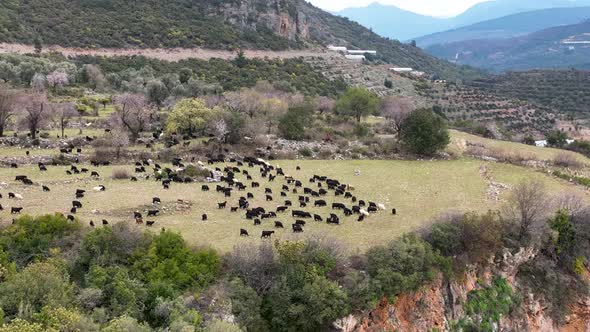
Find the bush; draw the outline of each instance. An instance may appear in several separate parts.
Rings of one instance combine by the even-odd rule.
[[[445,259],[434,251],[430,245],[418,237],[414,234],[410,234],[405,236],[398,240],[392,242],[387,246],[381,246],[375,247],[369,250],[366,255],[368,260],[368,273],[372,278],[372,282],[376,294],[382,294],[387,296],[391,299],[403,292],[414,291],[424,284],[433,280],[436,276],[436,272],[442,270],[450,273],[450,261]]]
[[[412,153],[430,156],[443,149],[449,144],[450,138],[445,121],[439,116],[430,110],[422,109],[411,113],[402,123],[402,127],[400,133],[400,139],[406,148]]]
[[[301,156],[309,158],[313,156],[313,152],[309,147],[305,147],[301,149],[300,148],[299,153]]]
[[[49,249],[71,249],[73,245],[78,239],[81,229],[81,225],[77,222],[70,222],[62,215],[57,214],[37,217],[24,216],[18,219],[11,225],[0,232],[0,246],[4,248],[11,260],[15,262],[17,266],[22,267],[31,262],[36,260],[40,260],[50,256]]]
[[[290,108],[287,113],[280,118],[278,127],[281,138],[282,137],[289,140],[300,140],[304,139],[306,129],[310,123],[311,116],[313,113],[313,106],[310,104],[306,104]]]
[[[112,178],[116,180],[122,180],[129,179],[130,177],[129,172],[125,169],[121,168],[117,168],[112,170]]]
[[[582,164],[578,159],[573,153],[566,152],[562,152],[560,153],[554,157],[553,161],[554,165],[562,167],[565,167],[578,168],[582,167]]]
[[[369,135],[370,131],[369,127],[367,125],[360,123],[359,123],[355,125],[353,132],[354,135],[358,137],[365,137]]]
[[[210,176],[210,171],[204,168],[198,167],[193,165],[189,165],[185,168],[184,173],[184,175],[189,177],[201,179],[204,179]]]

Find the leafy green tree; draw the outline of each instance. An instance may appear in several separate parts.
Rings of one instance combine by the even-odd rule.
[[[8,317],[31,318],[33,314],[37,312],[46,306],[55,307],[69,307],[74,304],[73,286],[69,281],[69,276],[64,262],[54,259],[48,262],[32,263],[6,281],[0,284],[0,306]]]
[[[164,83],[160,80],[150,80],[147,85],[147,97],[150,102],[156,105],[159,109],[163,103],[170,94],[168,89]]]
[[[550,220],[550,227],[556,234],[554,241],[557,254],[566,254],[571,252],[575,245],[575,228],[567,211],[563,210],[559,210],[556,214],[554,218]]]
[[[142,232],[126,223],[117,223],[111,227],[99,228],[85,235],[80,246],[78,257],[74,265],[73,274],[76,278],[80,279],[94,266],[104,267],[119,266],[127,266],[131,264],[131,258],[136,254],[146,252],[151,242],[151,238],[149,234]]]
[[[400,140],[410,152],[417,154],[430,156],[443,149],[449,144],[450,138],[446,123],[442,118],[430,110],[422,109],[410,113],[402,122],[400,133]]]
[[[341,115],[353,117],[359,123],[363,117],[368,115],[377,113],[379,103],[379,99],[376,95],[363,88],[357,87],[348,89],[337,101],[335,107],[336,113]]]
[[[207,122],[212,119],[214,115],[220,112],[220,110],[216,108],[212,109],[206,106],[206,105],[201,99],[186,98],[179,101],[174,107],[168,118],[166,127],[168,132],[174,132],[184,134],[191,136],[197,133],[204,134]]]
[[[17,219],[15,223],[0,231],[0,244],[9,256],[19,267],[23,267],[29,262],[49,257],[50,255],[49,248],[59,248],[68,249],[76,242],[82,228],[78,222],[70,222],[62,215],[55,214],[36,217],[24,216]]]
[[[138,257],[134,264],[134,269],[137,275],[144,279],[149,283],[156,283],[161,282],[171,285],[173,289],[180,290],[192,287],[201,288],[207,285],[214,280],[217,275],[220,263],[218,254],[212,249],[207,249],[191,250],[180,235],[170,232],[163,232],[155,237],[148,250],[147,254]]]
[[[555,130],[548,133],[547,133],[546,137],[547,143],[549,146],[561,148],[565,146],[567,143],[568,135],[564,132],[559,130]]]
[[[244,284],[242,280],[236,278],[228,282],[228,286],[232,305],[232,313],[235,315],[237,323],[248,331],[268,331],[267,322],[262,318],[261,313],[262,300],[258,295],[255,290]]]
[[[125,315],[140,318],[143,308],[139,305],[146,302],[147,292],[144,285],[138,280],[130,277],[126,268],[114,266],[104,268],[97,266],[93,266],[90,270],[86,277],[86,284],[91,287],[102,290],[104,305],[108,310],[111,317]]]
[[[186,84],[192,77],[193,76],[193,72],[190,68],[184,67],[182,68],[181,68],[178,74],[179,75],[179,79],[182,84]]]
[[[414,291],[425,283],[432,281],[436,277],[436,272],[442,269],[446,271],[450,267],[450,263],[435,252],[429,244],[414,234],[410,234],[392,242],[387,246],[380,246],[370,249],[366,254],[368,262],[368,273],[373,278],[372,282],[378,294],[383,294],[392,298],[403,292],[410,291]]]
[[[289,140],[302,140],[305,136],[306,129],[310,124],[313,111],[313,106],[306,103],[306,104],[289,108],[286,114],[280,118],[278,127],[281,138],[282,137]]]

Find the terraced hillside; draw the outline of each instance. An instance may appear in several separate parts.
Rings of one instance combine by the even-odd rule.
[[[468,86],[459,86],[455,84],[443,82],[432,84],[425,82],[417,82],[416,88],[420,95],[427,100],[434,101],[443,108],[441,110],[448,119],[453,121],[466,120],[471,120],[482,123],[499,123],[506,129],[522,133],[527,131],[540,133],[550,130],[554,127],[557,115],[549,108],[540,108],[529,102],[520,99],[516,96],[512,97],[495,91],[482,90]]]
[[[512,72],[486,79],[480,79],[472,82],[472,86],[490,93],[512,97],[527,101],[534,104],[540,109],[546,110],[553,109],[575,118],[586,119],[590,118],[590,72],[570,70],[566,71],[548,70],[538,70],[525,72]]]

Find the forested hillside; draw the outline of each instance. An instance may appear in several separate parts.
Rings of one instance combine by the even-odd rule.
[[[223,1],[185,0],[159,1],[93,0],[7,0],[0,3],[0,42],[14,42],[32,44],[37,41],[44,45],[59,45],[69,47],[104,47],[121,48],[125,47],[146,48],[197,47],[232,50],[242,48],[280,50],[336,44],[358,49],[377,49],[380,59],[399,66],[408,66],[433,74],[455,79],[478,75],[476,71],[466,68],[459,68],[443,60],[439,60],[424,53],[420,49],[381,37],[364,27],[347,19],[335,16],[316,8],[302,0],[276,0],[272,1],[250,0]]]

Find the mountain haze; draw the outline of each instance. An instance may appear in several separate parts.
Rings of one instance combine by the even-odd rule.
[[[439,32],[518,13],[541,9],[571,7],[590,6],[590,0],[495,0],[477,4],[458,16],[450,18],[438,18],[425,16],[402,10],[394,6],[375,3],[363,8],[348,8],[336,14],[346,17],[372,29],[380,35],[404,41]]]
[[[511,38],[527,34],[556,26],[576,24],[590,18],[590,7],[575,7],[573,8],[559,8],[545,9],[515,14],[491,20],[481,22],[471,25],[447,31],[437,33],[421,37],[416,39],[417,44],[421,47],[427,48],[436,44],[445,44],[462,41],[477,39],[488,39]]]
[[[550,28],[523,36],[507,39],[486,39],[472,40],[446,44],[434,45],[426,49],[432,54],[439,57],[455,61],[459,63],[478,67],[498,72],[509,70],[525,70],[542,68],[549,69],[567,69],[571,68],[590,69],[590,50],[587,46],[590,42],[588,35],[590,31],[590,20],[577,24]],[[575,44],[570,42],[576,42],[581,44]]]

